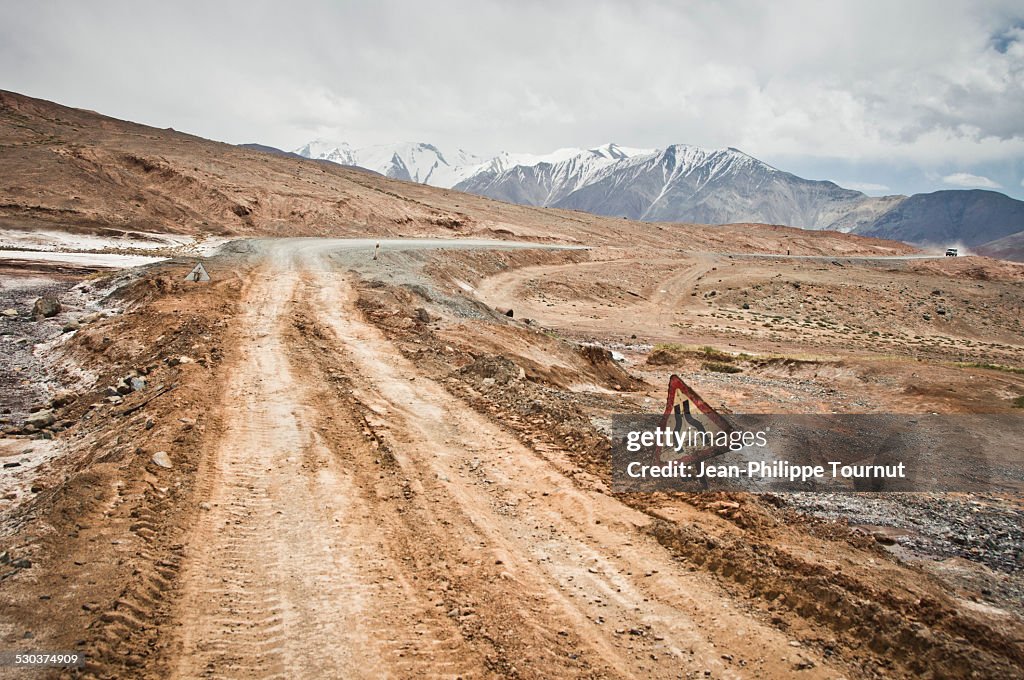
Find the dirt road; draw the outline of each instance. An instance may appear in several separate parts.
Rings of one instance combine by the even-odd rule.
[[[839,670],[749,614],[710,577],[684,569],[654,539],[640,531],[650,518],[603,494],[581,489],[562,473],[566,463],[555,453],[539,455],[432,381],[359,316],[346,274],[329,260],[331,246],[286,240],[268,248],[265,262],[248,284],[238,355],[223,407],[227,430],[199,473],[206,511],[188,543],[174,625],[176,677],[372,677],[521,675],[526,677],[647,676],[783,677],[805,667],[804,677],[837,677]]]

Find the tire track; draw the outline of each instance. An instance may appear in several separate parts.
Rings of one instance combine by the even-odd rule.
[[[464,675],[479,663],[464,651],[460,632],[419,598],[400,567],[383,557],[388,535],[379,531],[343,463],[344,453],[333,449],[312,426],[325,404],[312,401],[290,362],[284,331],[298,276],[293,273],[262,276],[256,278],[268,283],[252,286],[243,325],[252,331],[229,387],[223,440],[201,473],[206,512],[196,528],[185,568],[178,617],[180,632],[174,677],[393,677]]]
[[[334,346],[351,358],[350,374],[359,378],[352,394],[377,416],[368,420],[378,438],[388,442],[400,471],[430,504],[424,512],[455,536],[471,537],[478,550],[477,573],[464,584],[478,601],[503,603],[492,611],[495,619],[505,617],[532,649],[544,650],[549,659],[533,660],[523,646],[508,642],[509,662],[526,674],[558,674],[558,658],[580,658],[583,666],[603,675],[673,677],[689,672],[738,677],[760,675],[787,677],[796,666],[805,669],[805,677],[836,677],[836,669],[807,649],[795,650],[783,634],[737,609],[731,596],[709,578],[682,570],[664,548],[641,530],[652,520],[610,497],[578,489],[552,465],[417,371],[375,328],[360,319],[348,281],[324,267],[311,267],[316,309],[333,337]],[[763,655],[735,664],[718,653],[716,648],[745,649],[747,636],[755,637]]]

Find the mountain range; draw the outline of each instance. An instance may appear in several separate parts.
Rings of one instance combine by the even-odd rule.
[[[502,153],[488,157],[464,151],[446,152],[431,144],[409,143],[359,148],[318,140],[293,151],[303,157],[367,168],[393,178],[439,186],[517,204],[584,211],[600,215],[648,221],[714,224],[752,222],[851,232],[927,245],[979,246],[1024,231],[1024,203],[994,191],[950,190],[925,194],[872,197],[829,181],[805,179],[773,167],[735,148],[709,149],[680,143],[656,150],[625,147],[612,143],[588,149],[564,148],[545,155]]]

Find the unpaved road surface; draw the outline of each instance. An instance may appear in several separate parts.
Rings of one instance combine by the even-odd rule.
[[[243,340],[222,407],[227,429],[200,469],[199,487],[207,509],[187,545],[173,627],[174,677],[466,677],[515,674],[531,677],[627,676],[650,677],[785,677],[801,667],[803,677],[838,677],[828,662],[742,611],[717,582],[681,567],[653,538],[638,531],[650,518],[603,494],[581,490],[562,474],[557,456],[544,458],[456,398],[403,357],[355,308],[349,276],[328,257],[340,244],[300,241],[265,243],[265,261],[248,283],[238,336]]]

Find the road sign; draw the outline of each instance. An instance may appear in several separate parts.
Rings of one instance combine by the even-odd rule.
[[[185,278],[186,281],[199,282],[207,282],[211,280],[209,275],[205,269],[202,263],[197,263],[190,273]]]

